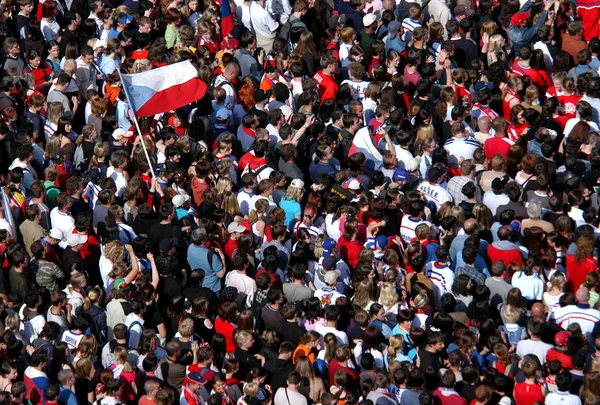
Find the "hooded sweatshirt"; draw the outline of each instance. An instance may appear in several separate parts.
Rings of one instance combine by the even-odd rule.
[[[508,268],[509,263],[516,262],[522,265],[523,259],[521,253],[517,245],[512,242],[508,241],[498,241],[492,243],[488,248],[488,256],[492,264],[498,261],[503,261]]]

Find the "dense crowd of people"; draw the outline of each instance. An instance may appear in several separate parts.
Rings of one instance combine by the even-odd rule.
[[[0,404],[115,405],[119,404],[244,405],[595,405],[600,404],[600,278],[598,271],[600,184],[600,4],[590,0],[233,0],[38,0],[3,0],[0,6],[0,184]],[[153,77],[151,71],[189,60],[208,89],[200,100],[148,117],[137,116],[123,75]]]

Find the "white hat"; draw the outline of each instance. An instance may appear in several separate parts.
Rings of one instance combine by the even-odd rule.
[[[225,120],[231,116],[231,112],[229,109],[225,108],[220,108],[216,113],[216,119],[220,121],[224,121]]]
[[[406,170],[410,172],[414,172],[416,170],[420,167],[421,157],[416,157],[408,160],[408,161],[406,164]]]
[[[187,194],[178,194],[172,198],[172,202],[175,207],[179,207],[183,206],[184,203],[190,200],[190,196]]]
[[[363,26],[366,27],[370,26],[371,25],[377,21],[377,16],[373,13],[368,13],[370,14],[366,14],[363,18]]]
[[[59,240],[62,240],[64,237],[62,231],[56,228],[52,228],[49,233],[49,237]]]
[[[107,41],[103,39],[97,39],[93,47],[93,50],[95,50],[102,47],[106,47],[107,45]]]
[[[227,229],[227,230],[229,234],[236,233],[242,233],[246,231],[246,228],[243,226],[234,221],[230,223]]]
[[[331,286],[336,284],[340,276],[341,272],[338,270],[333,270],[326,272],[324,276],[324,280],[326,284]]]
[[[132,136],[133,134],[133,132],[125,130],[126,129],[120,128],[118,128],[113,131],[112,135],[115,140],[119,140],[123,138],[127,138]]]
[[[361,183],[356,179],[352,179],[348,184],[347,188],[351,190],[359,190],[361,187]]]
[[[69,246],[73,247],[84,244],[87,242],[88,237],[87,235],[73,234],[67,238],[67,242]]]
[[[304,183],[302,180],[298,179],[294,179],[290,184],[291,187],[299,188],[300,189],[304,189]]]

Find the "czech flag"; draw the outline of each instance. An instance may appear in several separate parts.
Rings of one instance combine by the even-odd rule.
[[[224,39],[230,34],[233,29],[234,25],[234,21],[230,5],[229,0],[221,0],[221,28],[222,38]]]
[[[357,131],[353,139],[353,142],[348,154],[349,157],[356,153],[362,152],[366,158],[365,168],[370,173],[381,170],[383,163],[383,156],[376,146],[376,141],[371,135],[369,127],[363,127]]]
[[[207,88],[206,84],[197,77],[197,71],[190,61],[181,62],[158,68],[145,72],[126,75],[122,75],[122,85],[135,115],[141,117],[150,116],[180,108],[198,100],[205,95]]]

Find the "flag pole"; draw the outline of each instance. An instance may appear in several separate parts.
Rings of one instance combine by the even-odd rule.
[[[150,168],[153,180],[156,180],[156,177],[154,171],[153,165],[149,157],[147,150],[143,141],[143,137],[138,123],[136,114],[133,112],[134,118],[134,122],[137,132],[141,144],[146,158]],[[124,83],[120,69],[117,69],[121,82],[123,91],[124,91],[127,101],[131,109],[133,110],[129,95],[125,85],[122,83]]]

